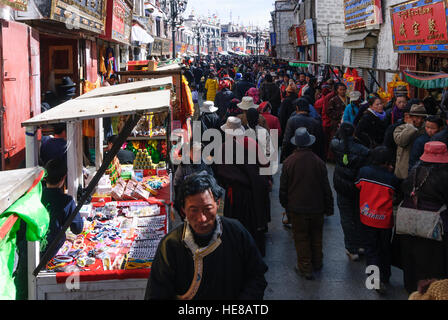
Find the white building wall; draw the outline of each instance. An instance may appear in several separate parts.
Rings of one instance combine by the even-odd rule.
[[[318,62],[326,62],[327,54],[327,47],[326,43],[327,31],[327,23],[332,23],[329,25],[330,45],[331,51],[329,59],[331,63],[338,63],[342,65],[344,58],[343,40],[345,36],[344,19],[344,9],[343,0],[316,0],[316,36],[317,48]]]

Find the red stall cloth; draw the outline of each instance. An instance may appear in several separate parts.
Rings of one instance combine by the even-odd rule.
[[[84,268],[81,268],[81,272],[79,272],[79,281],[98,281],[105,280],[128,279],[141,279],[148,278],[150,273],[150,267],[146,268],[126,270],[104,270],[103,267],[102,260],[97,258],[95,263]],[[160,207],[160,215],[165,215],[165,220],[163,229],[166,234],[168,230],[166,208],[163,199],[152,197],[145,201],[143,200],[121,201],[116,202],[118,207],[122,206],[151,204],[158,204]],[[69,277],[73,277],[73,272],[56,272],[56,283],[64,283]],[[90,234],[84,238],[84,243],[88,249],[95,247],[95,243],[90,240],[94,235]],[[112,265],[117,255],[122,254],[126,254],[130,249],[125,247],[118,250],[117,254],[110,254],[111,258],[111,263]],[[91,204],[95,207],[104,207],[105,202]],[[169,199],[169,184],[160,190],[168,187],[168,201]],[[132,241],[134,241],[137,235],[133,236]]]

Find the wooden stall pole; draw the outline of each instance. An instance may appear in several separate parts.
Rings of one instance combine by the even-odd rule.
[[[72,196],[76,203],[78,186],[82,183],[82,130],[80,121],[72,121],[67,123],[67,183],[68,195]]]
[[[28,259],[27,268],[28,290],[28,300],[36,300],[37,292],[36,278],[32,272],[36,267],[39,263],[40,243],[41,242],[37,241],[32,242],[28,241],[27,244],[27,261]],[[37,131],[37,127],[31,126],[26,128],[26,168],[34,167],[38,165],[38,148]]]
[[[97,171],[100,167],[103,161],[104,152],[103,143],[104,137],[103,122],[103,118],[96,118],[95,121],[95,163],[96,169]]]

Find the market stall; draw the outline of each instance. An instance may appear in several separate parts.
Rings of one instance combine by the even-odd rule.
[[[121,165],[115,156],[133,134],[145,134],[150,139],[155,130],[146,119],[162,115],[167,118],[164,137],[165,144],[170,131],[169,120],[173,84],[170,77],[157,79],[97,88],[77,98],[65,102],[21,124],[26,127],[27,139],[27,167],[37,163],[37,130],[40,126],[62,122],[67,122],[67,162],[68,171],[67,185],[68,193],[77,199],[79,186],[84,188],[76,207],[53,242],[47,246],[46,251],[40,256],[37,242],[30,245],[29,269],[35,277],[30,277],[29,299],[143,299],[152,260],[159,242],[170,229],[171,191],[171,176],[169,168],[169,150],[160,153],[153,149],[135,149],[136,160],[130,165]],[[81,121],[95,118],[96,124],[96,168],[83,168],[81,153]],[[102,127],[101,118],[123,116],[123,124],[117,139],[109,151],[103,154]],[[68,230],[72,221],[79,212],[85,225],[81,234],[75,235]],[[56,245],[64,235],[67,239],[61,248]]]
[[[175,98],[172,104],[171,123],[171,132],[176,133],[178,129],[182,129],[188,134],[184,135],[180,134],[179,142],[181,143],[186,140],[189,140],[192,136],[192,122],[195,116],[199,115],[199,110],[195,110],[195,106],[192,100],[191,91],[185,78],[182,73],[182,66],[178,63],[178,59],[164,62],[165,63],[160,62],[156,70],[151,71],[139,70],[132,70],[117,72],[121,83],[125,83],[145,80],[148,79],[159,79],[165,77],[172,77],[173,89],[175,94]]]

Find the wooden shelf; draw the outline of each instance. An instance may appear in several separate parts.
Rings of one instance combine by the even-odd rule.
[[[135,136],[137,137],[130,136],[126,139],[131,141],[140,140],[164,140],[166,139],[166,135],[162,135],[164,136],[155,136],[151,137],[141,136]]]

